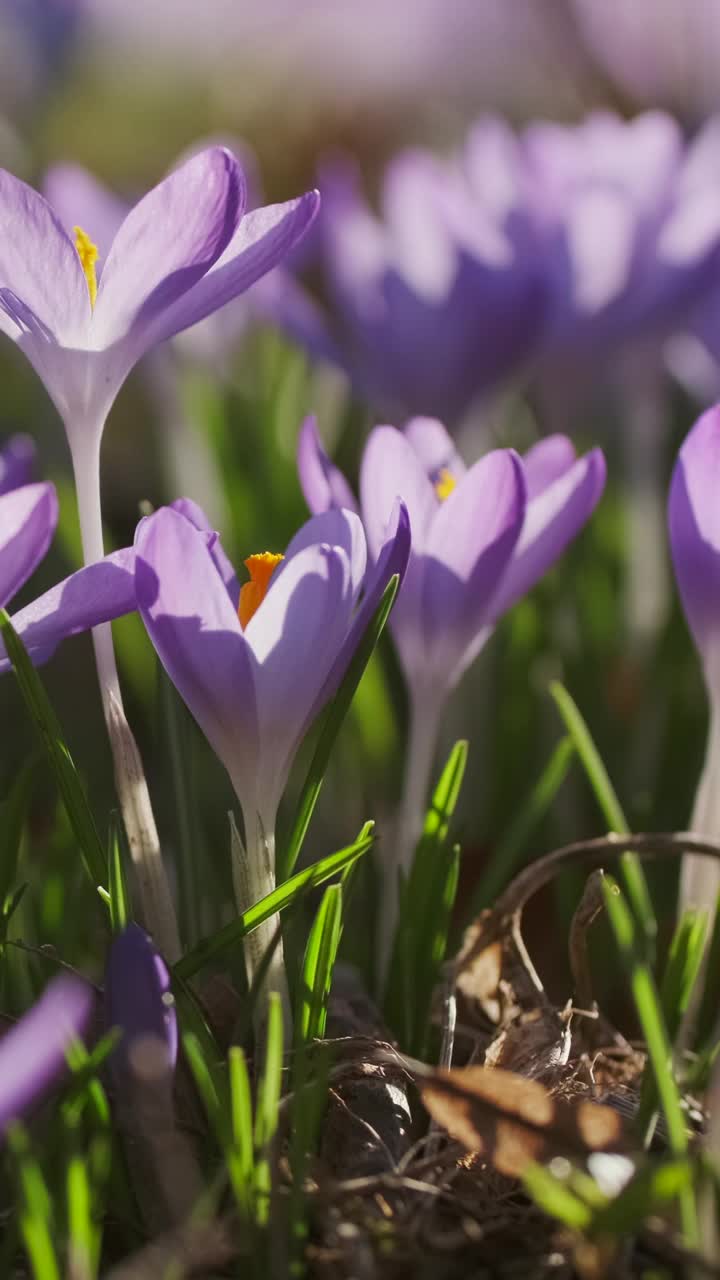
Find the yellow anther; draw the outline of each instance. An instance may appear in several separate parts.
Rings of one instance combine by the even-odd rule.
[[[442,468],[439,473],[438,478],[435,484],[435,490],[438,497],[442,502],[448,498],[455,488],[457,483],[456,479],[447,468]]]
[[[282,559],[283,555],[268,552],[252,555],[243,562],[250,575],[250,581],[243,585],[240,592],[238,608],[238,616],[242,627],[245,628],[263,601],[267,592],[271,577],[275,569]]]
[[[99,251],[97,246],[80,226],[73,227],[75,234],[75,245],[87,283],[92,308],[94,307],[97,295],[96,263],[99,256]]]

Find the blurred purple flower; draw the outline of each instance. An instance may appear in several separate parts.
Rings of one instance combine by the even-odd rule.
[[[28,108],[36,110],[63,71],[74,50],[82,27],[84,0],[0,0],[0,97],[4,105],[14,112]]]
[[[132,549],[123,549],[69,576],[13,615],[13,623],[35,663],[45,662],[63,639],[135,610],[134,555]],[[55,487],[47,482],[20,486],[0,495],[0,607],[5,607],[23,586],[47,552],[57,524],[58,511]],[[0,639],[0,674],[10,669],[10,664]]]
[[[701,660],[708,695],[710,720],[705,762],[694,805],[689,829],[713,838],[720,838],[720,502],[720,406],[716,406],[700,417],[682,445],[674,470],[670,490],[668,514],[671,552],[678,588],[688,624]],[[720,868],[708,859],[686,855],[681,870],[679,912],[694,906],[714,914],[720,883]]]
[[[572,0],[572,10],[587,48],[600,64],[604,74],[612,76],[625,97],[629,96],[636,106],[663,106],[686,118],[699,119],[720,105],[717,65],[720,57],[720,11],[714,0],[634,0]]]
[[[552,297],[542,354],[570,368],[578,358],[596,371],[603,358],[620,350],[630,339],[659,337],[677,328],[697,300],[709,292],[711,266],[717,264],[720,242],[720,129],[711,125],[687,147],[675,120],[656,110],[627,121],[606,111],[593,113],[577,126],[542,122],[528,126],[523,139],[529,185],[538,226],[539,250],[546,264]]]
[[[4,446],[0,447],[0,495],[26,484],[31,480],[35,455],[35,450],[32,440],[27,435],[17,435],[10,438]]]
[[[120,1028],[122,1036],[111,1058],[111,1064],[116,1078],[124,1076],[141,1066],[141,1056],[149,1050],[153,1055],[153,1062],[169,1073],[174,1070],[177,1057],[178,1041],[177,1017],[172,996],[169,970],[149,936],[137,924],[131,923],[114,939],[109,952],[106,970],[105,995],[107,1028]]]
[[[22,486],[0,496],[0,607],[4,607],[20,589],[46,554],[55,530],[58,514],[57,498],[53,484],[39,483]]]
[[[471,131],[461,154],[446,161],[418,149],[400,153],[386,171],[381,192],[381,217],[374,215],[361,196],[355,174],[345,164],[326,173],[320,229],[323,258],[336,322],[323,332],[317,322],[304,336],[298,322],[293,329],[313,353],[332,357],[335,339],[348,374],[373,402],[389,412],[432,412],[456,421],[476,399],[522,369],[540,334],[546,302],[542,263],[534,249],[534,235],[522,185],[522,150],[510,129],[500,120],[484,119]],[[282,323],[282,300],[277,310]]]
[[[66,1053],[76,1039],[82,1037],[88,1024],[94,1001],[93,989],[89,984],[70,975],[63,974],[50,982],[38,1000],[0,1040],[0,1134],[4,1135],[12,1122],[21,1119],[52,1087],[63,1075],[66,1069]]]

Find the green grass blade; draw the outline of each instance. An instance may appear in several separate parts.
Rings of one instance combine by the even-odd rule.
[[[528,1192],[537,1205],[547,1214],[556,1219],[572,1230],[582,1232],[590,1226],[592,1221],[592,1209],[562,1181],[541,1165],[532,1162],[521,1177]]]
[[[79,1276],[89,1280],[97,1273],[94,1263],[97,1252],[97,1237],[99,1233],[93,1217],[93,1193],[87,1163],[80,1150],[76,1148],[69,1156],[66,1173],[66,1189],[68,1220],[68,1261],[70,1274]]]
[[[671,1046],[652,972],[636,938],[636,925],[630,910],[612,877],[605,875],[602,886],[605,906],[625,972],[629,974],[633,997],[668,1134],[668,1144],[671,1154],[677,1158],[684,1158],[688,1151],[688,1136],[679,1092],[673,1076]],[[695,1246],[699,1239],[697,1208],[692,1185],[681,1192],[679,1199],[683,1232],[688,1245]]]
[[[16,877],[22,837],[37,770],[37,760],[30,760],[20,771],[14,781],[9,793],[0,805],[0,904],[4,903],[14,886]]]
[[[569,735],[572,740],[603,815],[610,831],[620,833],[629,831],[630,827],[606,769],[591,735],[586,722],[568,691],[558,682],[551,682],[550,691]],[[657,930],[657,923],[645,876],[639,859],[629,851],[621,856],[621,865],[626,888],[633,911],[642,928],[648,951],[652,956]]]
[[[183,1049],[204,1108],[212,1131],[221,1149],[227,1145],[228,1125],[227,1109],[223,1104],[214,1074],[200,1040],[193,1031],[185,1031],[182,1037]]]
[[[693,989],[702,965],[708,920],[706,912],[688,910],[677,925],[670,947],[660,990],[660,1003],[669,1041],[674,1044],[689,1005]],[[647,1146],[652,1138],[657,1101],[657,1093],[654,1074],[649,1062],[643,1076],[638,1114],[638,1124]]]
[[[258,1087],[254,1133],[255,1160],[254,1165],[254,1185],[256,1212],[256,1220],[261,1227],[269,1223],[272,1181],[271,1150],[278,1126],[283,1064],[283,1018],[280,997],[275,991],[269,995],[266,1042],[263,1068]]]
[[[7,1140],[13,1159],[19,1183],[20,1199],[19,1224],[20,1232],[35,1280],[61,1280],[61,1270],[55,1249],[52,1216],[52,1202],[40,1165],[32,1154],[26,1132],[20,1125],[14,1124],[7,1133]]]
[[[277,879],[281,882],[291,875],[295,866],[317,802],[334,744],[366,667],[375,649],[386,623],[398,591],[399,579],[396,574],[390,581],[353,657],[340,687],[323,714],[319,736],[302,791],[297,813],[284,854],[277,867]]]
[[[305,1177],[309,1162],[318,1147],[323,1116],[326,1112],[331,1053],[312,1054],[315,1077],[310,1079],[310,1052],[303,1046],[295,1056],[288,1159],[292,1177],[287,1214],[289,1242],[290,1246],[289,1275],[294,1278],[306,1274],[303,1258],[309,1232],[308,1215],[306,1211]]]
[[[708,924],[707,911],[688,910],[677,925],[671,944],[660,988],[661,1004],[670,1040],[674,1042],[679,1031],[684,1015],[688,1008],[695,983],[702,965]]]
[[[228,1076],[230,1099],[231,1133],[232,1141],[226,1155],[226,1164],[239,1210],[246,1221],[250,1220],[252,1213],[252,1192],[254,1164],[252,1099],[246,1060],[242,1049],[234,1044],[228,1052]]]
[[[343,895],[342,885],[338,884],[326,889],[309,935],[302,971],[299,1005],[296,1026],[299,1046],[324,1036],[327,1016],[327,1005],[335,962],[342,933]]]
[[[300,895],[322,883],[368,852],[375,840],[373,822],[367,822],[352,844],[320,860],[290,878],[229,924],[194,947],[174,966],[174,974],[186,981],[208,963],[235,949],[245,936],[273,915],[293,905]]]
[[[717,986],[711,980],[706,980],[698,1014],[694,1042],[701,1055],[710,1049],[716,1037],[716,1030],[718,1011]],[[713,926],[707,949],[705,973],[711,975],[720,973],[720,894],[712,914]]]
[[[510,879],[517,866],[521,854],[526,850],[528,840],[552,804],[559,789],[566,777],[575,751],[575,744],[569,736],[564,736],[556,745],[543,771],[512,822],[496,844],[490,864],[484,872],[472,897],[465,919],[472,920],[487,906],[491,905],[497,895]]]
[[[125,873],[125,833],[118,813],[114,810],[110,816],[110,822],[108,842],[108,890],[111,925],[114,933],[122,932],[132,919],[132,910],[128,886]]]
[[[22,697],[39,733],[53,772],[85,866],[93,886],[102,885],[106,874],[106,857],[83,787],[43,684],[5,610],[0,610],[0,632],[13,668]]]
[[[454,745],[436,786],[425,818],[421,840],[426,842],[433,841],[438,845],[445,841],[450,823],[455,811],[467,764],[468,750],[468,740],[460,739]]]
[[[401,887],[399,917],[389,972],[385,1008],[389,1023],[401,1037],[407,1052],[420,1056],[427,1050],[428,1018],[434,989],[444,957],[452,909],[457,888],[459,869],[459,850],[448,848],[448,834],[466,768],[468,745],[464,739],[454,745],[434,791],[407,880]]]

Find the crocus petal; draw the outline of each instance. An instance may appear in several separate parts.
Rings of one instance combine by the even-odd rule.
[[[366,629],[379,606],[384,592],[391,579],[397,575],[399,579],[399,589],[403,587],[411,549],[411,532],[407,509],[402,501],[397,500],[389,521],[386,539],[374,566],[368,573],[362,601],[320,696],[314,715],[320,708],[320,704],[328,701],[338,689]]]
[[[245,778],[253,776],[257,765],[258,743],[257,714],[250,656],[236,612],[214,562],[205,535],[180,513],[165,507],[140,523],[136,536],[136,585],[137,605],[151,639],[169,675],[220,759],[233,777],[237,768]]]
[[[576,459],[576,452],[572,441],[564,435],[554,434],[543,439],[529,449],[523,456],[528,498],[530,501],[571,468]]]
[[[78,571],[51,588],[12,617],[13,626],[20,636],[34,663],[39,664],[48,660],[62,640],[90,629],[94,626],[134,611],[136,607],[134,569],[134,550],[127,548],[110,554],[102,560]],[[11,667],[0,639],[0,675]]]
[[[0,450],[0,495],[17,488],[30,482],[35,458],[35,447],[31,437],[23,435],[12,436]]]
[[[438,473],[443,470],[449,471],[456,479],[465,474],[466,468],[455,447],[454,441],[442,423],[438,419],[423,417],[414,417],[404,426],[404,435],[420,460],[427,474],[431,479],[436,480]]]
[[[45,199],[30,187],[6,171],[0,169],[0,287],[21,299],[28,313],[36,319],[38,331],[46,335],[47,339],[68,347],[80,347],[86,344],[91,311],[88,288],[75,247]],[[5,309],[0,309],[0,328],[15,340],[19,337],[18,326]]]
[[[166,965],[147,934],[137,924],[131,923],[113,940],[108,957],[105,988],[107,1028],[118,1028],[124,1033],[110,1061],[117,1079],[138,1064],[137,1058],[149,1041],[154,1042],[167,1069],[172,1070],[176,1064],[178,1042],[177,1019],[171,993],[170,976]]]
[[[173,509],[180,512],[197,529],[204,532],[208,535],[208,545],[212,558],[229,594],[234,607],[237,608],[240,588],[235,570],[225,552],[222,546],[219,536],[210,523],[206,514],[198,504],[191,499],[182,498],[173,501],[170,505]]]
[[[438,508],[429,531],[424,551],[422,593],[422,617],[429,668],[451,680],[460,677],[462,657],[488,620],[489,605],[519,537],[525,515],[526,489],[522,461],[512,450],[497,450],[485,456],[469,470],[455,489]]]
[[[290,559],[284,572],[271,584],[266,597],[246,627],[245,636],[253,652],[262,762],[260,773],[264,790],[258,798],[259,811],[268,821],[273,818],[294,754],[318,706],[318,697],[327,681],[349,627],[353,603],[350,566],[346,552],[342,548],[322,544],[306,547]]]
[[[310,415],[304,420],[299,433],[297,461],[300,484],[309,509],[314,515],[335,506],[357,511],[357,502],[342,472],[331,462],[322,445],[315,415]]]
[[[671,551],[679,591],[688,623],[703,660],[707,663],[720,633],[720,504],[720,407],[716,406],[702,415],[687,437],[681,449],[673,472],[669,501],[669,524]]]
[[[102,347],[131,335],[147,334],[157,320],[211,268],[230,241],[245,207],[245,184],[236,159],[224,149],[217,146],[194,157],[150,191],[127,215],[116,235],[102,273],[92,323],[93,345]]]
[[[362,522],[355,512],[342,508],[334,508],[311,517],[292,538],[286,549],[284,559],[273,575],[273,585],[286,569],[294,556],[307,547],[323,544],[341,548],[347,556],[350,569],[350,590],[355,598],[358,594],[364,579],[367,563],[367,548]]]
[[[318,192],[311,192],[297,199],[245,213],[226,250],[195,285],[173,299],[166,296],[162,311],[157,313],[144,341],[146,345],[164,340],[195,324],[242,293],[281,261],[294,247],[307,231],[316,215],[319,204]]]
[[[49,983],[42,995],[30,1009],[0,1040],[0,1133],[4,1134],[12,1122],[21,1118],[52,1086],[63,1074],[66,1068],[66,1053],[72,1042],[83,1035],[91,1014],[94,998],[93,990],[89,984],[68,974],[63,974]]]
[[[523,528],[512,557],[492,603],[492,619],[497,619],[533,587],[538,580],[555,562],[584,525],[595,508],[604,490],[606,471],[604,456],[598,448],[580,459],[528,502]]]
[[[376,559],[386,538],[388,518],[399,496],[407,507],[412,535],[414,553],[422,550],[427,530],[439,505],[435,490],[412,446],[402,433],[391,426],[378,426],[371,432],[363,455],[360,472],[360,491],[362,512],[370,554]]]
[[[57,524],[58,506],[55,490],[51,484],[32,484],[16,489],[0,497],[0,606],[4,606],[27,580],[48,549]]]

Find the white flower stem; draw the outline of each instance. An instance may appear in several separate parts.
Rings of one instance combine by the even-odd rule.
[[[114,763],[115,782],[136,878],[143,923],[168,962],[172,964],[180,957],[181,951],[177,920],[169,884],[163,863],[158,835],[146,780],[138,749],[124,712],[110,623],[94,627],[92,635],[102,701]],[[101,560],[104,555],[100,491],[100,430],[85,438],[72,451],[84,560],[87,565]]]
[[[720,697],[711,694],[709,729],[705,760],[693,807],[690,823],[690,831],[714,839],[720,839]],[[679,917],[689,908],[705,910],[709,913],[709,929],[712,925],[720,884],[720,864],[715,860],[694,855],[686,855],[682,861],[680,878],[678,912]]]
[[[415,848],[423,828],[433,763],[435,756],[441,718],[445,700],[443,691],[433,687],[418,687],[409,689],[409,721],[403,787],[394,837],[390,846],[383,850],[383,877],[384,881],[380,923],[379,956],[381,986],[385,984],[392,955],[392,949],[399,916],[399,874],[407,877],[412,865]]]
[[[641,656],[655,643],[668,614],[670,601],[670,575],[667,551],[666,504],[666,481],[664,471],[664,454],[668,433],[665,389],[662,372],[641,358],[628,369],[623,388],[628,420],[622,433],[622,441],[626,487],[625,503],[627,524],[626,543],[628,549],[625,608],[630,646]]]
[[[275,839],[274,824],[264,824],[259,814],[249,815],[245,809],[245,845],[242,840],[236,826],[233,814],[229,814],[231,833],[232,870],[237,909],[240,915],[275,889]],[[280,914],[276,912],[247,936],[244,941],[244,953],[248,983],[252,986],[269,948],[273,949],[258,992],[254,1012],[256,1038],[260,1041],[260,1034],[267,1021],[268,999],[270,993],[275,992],[280,996],[283,1014],[284,1042],[289,1045],[292,1040],[292,1014],[284,958]]]

